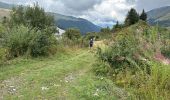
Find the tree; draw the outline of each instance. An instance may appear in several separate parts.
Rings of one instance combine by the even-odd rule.
[[[141,20],[146,21],[147,19],[147,13],[146,15],[144,8],[140,16],[140,18]]]
[[[112,31],[113,32],[118,31],[124,27],[124,24],[119,24],[119,20],[118,22],[117,20],[116,25],[113,26]]]
[[[134,8],[130,8],[132,9],[129,11],[125,20],[125,25],[128,26],[132,25],[138,22],[139,20],[139,16],[137,12]]]
[[[102,28],[101,31],[103,33],[110,33],[111,31],[109,27],[105,28]]]
[[[71,40],[77,40],[81,37],[80,30],[78,29],[70,28],[69,30],[68,28],[64,34],[64,36]]]
[[[29,6],[25,7],[21,6],[15,7],[12,9],[11,16],[10,15],[12,24],[18,25],[22,25],[21,24],[32,29],[34,29],[34,27],[37,31],[39,30],[43,30],[49,28],[47,29],[53,30],[53,34],[54,33],[56,32],[56,28],[52,26],[55,26],[54,19],[54,17],[46,13],[43,8],[41,8],[38,4],[37,2],[33,7]]]

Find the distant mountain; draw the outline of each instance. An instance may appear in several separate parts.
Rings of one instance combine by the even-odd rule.
[[[170,27],[170,6],[167,6],[163,7],[151,10],[152,11],[147,12],[148,18],[148,22],[152,25],[156,25],[157,23],[161,26],[166,27]]]
[[[73,17],[71,16],[67,16],[55,13],[49,13],[49,14],[54,16],[56,25],[60,28],[65,30],[69,28],[76,28],[80,29],[81,33],[84,34],[88,32],[99,32],[101,28],[102,27],[100,27],[85,19]]]
[[[69,28],[76,28],[80,29],[81,33],[84,34],[88,32],[99,32],[101,28],[102,27],[100,27],[85,19],[73,17],[71,16],[67,16],[56,13],[52,13],[50,12],[47,14],[53,15],[55,19],[55,22],[56,26],[60,28],[61,29],[65,30]],[[3,18],[1,17],[6,16],[5,11],[8,11],[3,9],[11,9],[14,5],[7,4],[2,2],[0,2],[0,9],[1,7],[0,11],[0,15],[1,13],[0,17]]]
[[[14,5],[1,2],[0,3],[0,8],[9,9],[11,9]]]

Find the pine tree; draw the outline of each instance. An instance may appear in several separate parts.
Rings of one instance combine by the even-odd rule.
[[[146,15],[144,8],[140,16],[140,18],[141,20],[146,21],[147,19],[147,13]]]
[[[130,8],[132,9],[129,11],[125,20],[125,25],[127,26],[132,25],[138,22],[139,20],[139,16],[137,12],[134,8]]]
[[[113,32],[117,31],[117,30],[121,29],[121,25],[119,24],[119,20],[118,22],[117,20],[116,25],[113,26],[112,31]]]

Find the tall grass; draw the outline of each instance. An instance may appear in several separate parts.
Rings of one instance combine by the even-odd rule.
[[[130,27],[124,29],[116,34],[114,38],[105,50],[101,49],[98,50],[97,54],[99,59],[98,63],[94,66],[94,71],[95,71],[97,75],[105,75],[109,76],[114,83],[121,87],[126,89],[129,93],[129,97],[133,100],[169,100],[170,98],[170,69],[169,65],[165,65],[160,62],[159,62],[154,59],[154,55],[159,52],[163,46],[162,45],[162,41],[168,41],[168,39],[162,38],[164,34],[159,34],[159,31],[157,27],[150,27],[146,25],[143,23],[137,23],[137,24]]]

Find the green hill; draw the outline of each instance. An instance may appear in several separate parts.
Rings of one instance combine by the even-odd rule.
[[[170,27],[170,6],[165,6],[167,7],[163,7],[151,10],[152,11],[147,12],[148,16],[148,22],[152,25],[156,25],[157,23],[161,26],[166,27]]]

